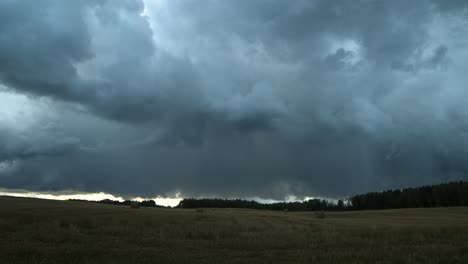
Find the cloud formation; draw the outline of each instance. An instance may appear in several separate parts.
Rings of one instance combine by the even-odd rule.
[[[287,195],[335,197],[360,192],[468,178],[467,154],[468,124],[466,73],[468,63],[467,4],[463,1],[323,1],[230,1],[160,0],[156,1],[104,0],[82,0],[71,3],[56,0],[32,1],[25,0],[0,3],[0,100],[0,187],[38,190],[74,190],[148,196],[180,191],[187,195],[251,196],[280,199]]]

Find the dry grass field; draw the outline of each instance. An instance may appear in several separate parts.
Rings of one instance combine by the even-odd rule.
[[[313,213],[279,212],[231,209],[205,209],[201,210],[148,208],[132,209],[128,207],[78,202],[41,200],[20,198],[0,197],[0,263],[75,263],[79,264],[94,263],[383,263],[468,263],[468,208],[447,208],[325,213],[325,218],[320,218]]]

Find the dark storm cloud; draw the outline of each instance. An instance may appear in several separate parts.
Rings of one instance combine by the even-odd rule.
[[[12,135],[4,131],[0,131],[0,136],[2,139],[3,143],[0,147],[0,162],[17,160],[18,159],[24,159],[37,156],[60,156],[72,151],[79,142],[79,139],[71,137],[61,137],[57,139],[52,139],[50,134],[37,136],[37,135],[26,134],[18,135]]]
[[[466,11],[467,7],[468,9],[468,4],[466,1],[462,0],[432,0],[436,7],[443,11],[467,12]]]
[[[466,165],[467,113],[463,108],[467,94],[463,88],[467,55],[463,44],[468,42],[463,26],[466,21],[464,1],[272,1],[268,0],[246,1],[124,1],[96,0],[67,2],[48,0],[39,3],[31,1],[3,1],[0,5],[0,80],[10,91],[33,96],[28,103],[33,104],[42,96],[56,103],[45,111],[61,113],[56,121],[62,124],[37,135],[17,136],[13,125],[1,130],[0,161],[9,161],[0,167],[0,184],[8,188],[53,189],[73,189],[131,194],[150,194],[181,190],[188,195],[211,194],[230,196],[258,196],[278,198],[288,194],[335,196],[370,190],[466,178],[468,171]],[[30,130],[41,126],[49,117],[42,117],[39,122],[29,126]]]

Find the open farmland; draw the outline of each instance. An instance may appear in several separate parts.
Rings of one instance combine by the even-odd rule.
[[[176,209],[148,208],[132,209],[128,207],[79,202],[0,197],[0,263],[215,263],[426,263],[468,263],[468,207],[450,208],[411,209],[376,211],[344,212],[326,212],[324,219],[311,212],[280,212],[233,209]]]

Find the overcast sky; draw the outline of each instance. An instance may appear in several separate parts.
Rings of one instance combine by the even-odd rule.
[[[36,191],[57,191],[104,192],[122,196],[152,197],[179,192],[186,196],[259,197],[267,199],[281,199],[289,195],[336,197],[370,191],[468,179],[468,1],[462,0],[340,0],[251,0],[75,0],[2,0],[0,4],[0,187]]]

